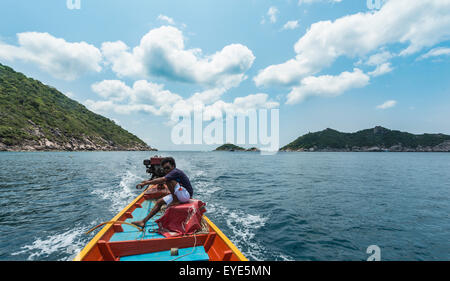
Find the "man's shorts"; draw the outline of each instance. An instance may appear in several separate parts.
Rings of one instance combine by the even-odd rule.
[[[179,183],[177,183],[174,189],[174,192],[180,202],[183,203],[188,202],[190,199],[190,195],[188,191],[182,186],[179,185]],[[173,197],[172,194],[166,195],[168,196],[163,197],[163,199],[168,206],[173,201]]]

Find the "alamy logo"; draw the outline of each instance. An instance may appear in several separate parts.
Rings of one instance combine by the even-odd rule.
[[[367,248],[366,252],[367,254],[371,254],[370,255],[367,260],[368,261],[380,261],[381,259],[381,250],[379,246],[375,245],[371,245]]]
[[[367,8],[371,10],[377,10],[381,9],[382,6],[386,0],[367,0]]]
[[[229,112],[225,112],[225,120],[222,112],[216,112],[213,117],[209,112],[205,112],[201,109],[192,112],[178,113],[172,116],[172,120],[179,121],[172,129],[171,135],[171,139],[174,144],[197,144],[218,145],[226,143],[230,143],[240,145],[260,145],[261,154],[270,155],[277,153],[279,149],[279,109],[271,109],[249,110],[244,113]],[[203,128],[205,121],[209,122],[205,128]],[[209,116],[212,118],[203,118]],[[270,123],[269,120],[269,112],[270,114]]]
[[[67,0],[66,4],[68,9],[72,10],[77,9],[81,9],[81,0]]]

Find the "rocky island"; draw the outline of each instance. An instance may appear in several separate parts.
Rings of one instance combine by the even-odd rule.
[[[397,152],[450,152],[450,136],[442,134],[424,134],[418,135],[389,129],[379,126],[374,128],[363,130],[353,133],[343,133],[329,128],[315,133],[309,133],[298,138],[296,140],[281,148],[280,151],[301,151],[338,152],[380,152],[384,151]]]
[[[39,81],[27,77],[21,73],[16,72],[11,68],[0,64],[0,151],[37,151],[41,150],[48,151],[58,150],[69,151],[84,151],[101,150],[105,151],[134,150],[154,150],[143,141],[119,126],[109,119],[90,111],[83,105],[69,98],[54,88],[43,84]]]
[[[259,152],[260,150],[258,148],[254,147],[247,149],[244,148],[236,145],[227,143],[228,144],[225,144],[216,148],[215,151],[248,151]]]

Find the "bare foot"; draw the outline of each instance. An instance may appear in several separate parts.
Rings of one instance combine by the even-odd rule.
[[[140,227],[143,228],[145,227],[145,223],[142,221],[133,221],[135,222],[131,222],[131,223]]]

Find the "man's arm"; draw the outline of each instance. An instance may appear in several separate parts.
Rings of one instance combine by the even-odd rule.
[[[162,184],[166,182],[166,178],[164,177],[159,177],[161,178],[152,179],[154,180],[144,181],[142,182],[135,187],[137,188],[141,188],[147,185],[151,185]]]

